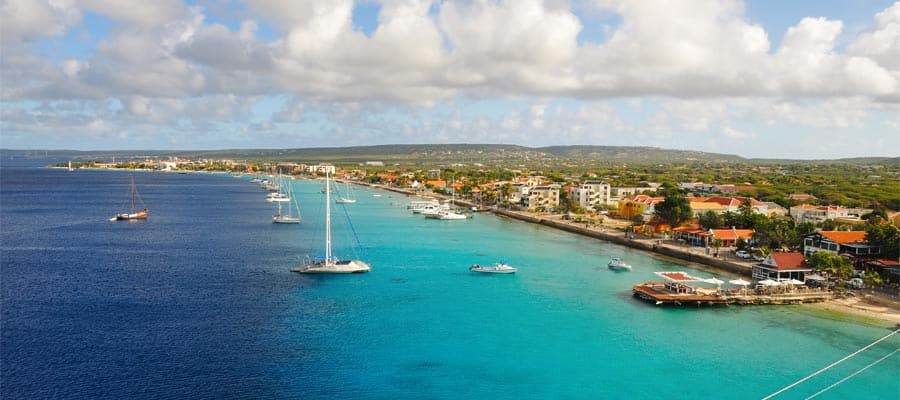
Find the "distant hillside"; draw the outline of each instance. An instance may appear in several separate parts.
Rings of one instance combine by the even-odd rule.
[[[683,150],[675,150],[652,147],[600,146],[581,145],[575,146],[554,146],[534,148],[507,144],[394,144],[369,146],[281,149],[168,150],[94,151],[46,150],[0,150],[3,157],[53,158],[79,160],[116,160],[177,157],[192,159],[222,159],[303,162],[361,163],[367,161],[382,161],[388,163],[471,163],[544,162],[557,160],[574,161],[607,161],[634,164],[664,164],[694,162],[773,164],[807,163],[814,164],[833,164],[846,163],[862,165],[871,164],[900,164],[900,157],[871,157],[830,160],[794,160],[748,159],[735,155]]]
[[[559,146],[543,147],[534,149],[560,158],[615,161],[644,164],[655,163],[690,162],[694,161],[713,162],[747,162],[745,158],[736,155],[712,153],[697,151],[663,149],[652,147],[636,147],[602,146],[578,145],[580,146]]]

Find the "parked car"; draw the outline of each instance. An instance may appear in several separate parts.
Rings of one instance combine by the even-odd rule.
[[[750,253],[746,252],[748,251],[741,250],[737,250],[735,253],[737,257],[744,259],[750,259],[751,257]]]
[[[858,289],[862,289],[864,285],[863,279],[859,278],[853,278],[849,280],[849,284],[851,288]]]
[[[752,258],[754,261],[761,262],[765,260],[765,256],[764,256],[760,254],[753,253],[752,256]]]

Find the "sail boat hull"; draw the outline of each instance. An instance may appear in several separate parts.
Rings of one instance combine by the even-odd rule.
[[[301,218],[297,217],[293,217],[284,215],[277,215],[273,216],[273,223],[288,224],[297,224],[301,223]]]
[[[143,210],[136,213],[126,213],[118,214],[114,217],[110,220],[140,220],[148,218],[149,210]]]
[[[331,263],[313,263],[300,266],[290,270],[293,272],[312,274],[341,274],[364,273],[369,272],[371,268],[368,263],[358,260],[351,260],[347,261],[339,261]]]

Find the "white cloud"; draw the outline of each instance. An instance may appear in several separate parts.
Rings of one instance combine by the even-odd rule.
[[[748,133],[740,131],[731,127],[725,127],[722,132],[725,137],[731,139],[740,140],[751,139],[756,137],[756,135],[752,133]]]
[[[872,116],[892,112],[900,102],[900,2],[883,10],[843,51],[837,43],[844,31],[845,21],[814,17],[801,19],[786,32],[775,50],[762,26],[748,19],[740,0],[698,0],[693,2],[604,0],[589,2],[557,0],[474,0],[463,2],[440,2],[433,0],[382,0],[377,28],[368,36],[353,27],[354,0],[284,2],[273,0],[252,0],[227,23],[210,22],[211,11],[176,0],[134,3],[99,0],[4,1],[0,6],[2,43],[0,99],[5,102],[32,101],[58,104],[82,98],[99,113],[95,119],[83,112],[36,114],[29,120],[18,115],[3,127],[24,131],[63,128],[65,122],[98,136],[100,128],[127,130],[131,136],[160,131],[174,142],[186,123],[193,129],[218,130],[222,120],[243,126],[236,140],[262,134],[281,139],[279,131],[321,123],[334,134],[316,133],[319,140],[342,139],[341,144],[430,140],[512,142],[525,144],[582,143],[651,144],[657,141],[685,146],[679,139],[705,140],[767,138],[761,127],[852,130],[865,129]],[[109,17],[113,22],[107,35],[85,54],[51,57],[37,50],[40,40],[59,40],[81,24],[85,11]],[[622,18],[600,44],[577,44],[582,21],[576,13],[587,6]],[[528,103],[519,108],[470,116],[455,102],[485,100]],[[246,122],[253,116],[252,104],[264,96],[284,96],[289,101],[269,116],[271,124]],[[427,110],[443,106],[452,111],[431,122]],[[123,106],[114,112],[103,108],[112,100]],[[607,99],[625,99],[621,110]],[[577,105],[556,102],[563,98]]]
[[[82,7],[98,14],[105,15],[115,20],[131,26],[136,26],[142,28],[150,28],[160,26],[174,19],[181,18],[186,12],[187,8],[181,0],[128,1],[110,0],[78,0]]]
[[[8,42],[26,39],[31,39],[42,36],[56,36],[64,34],[69,28],[79,22],[81,18],[81,14],[74,1],[68,0],[46,1],[20,0],[4,0],[0,5],[0,34],[5,48]]]

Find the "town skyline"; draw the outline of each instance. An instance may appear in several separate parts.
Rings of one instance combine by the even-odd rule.
[[[12,0],[0,8],[3,35],[0,62],[0,147],[8,149],[135,150],[202,150],[345,147],[396,144],[498,143],[532,147],[583,145],[650,147],[735,155],[752,159],[831,159],[900,156],[900,31],[900,2],[878,1],[795,2],[787,5],[726,0],[685,3],[609,1],[474,1],[470,2],[398,1],[268,2],[162,1],[138,6],[100,0],[37,2]]]

